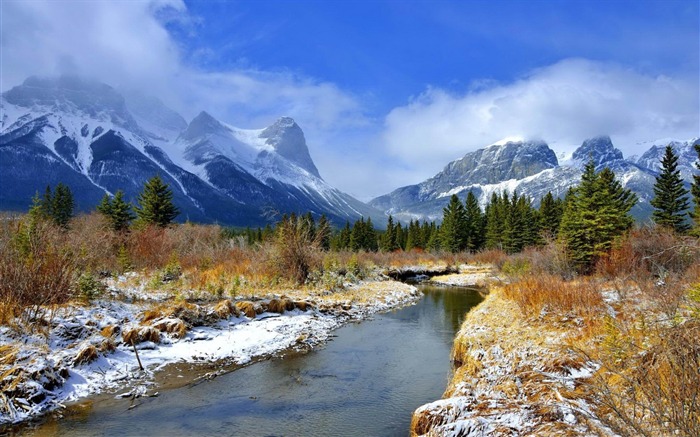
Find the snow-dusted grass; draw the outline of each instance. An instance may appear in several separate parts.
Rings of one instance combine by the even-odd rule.
[[[412,424],[412,435],[480,436],[485,435],[576,435],[596,433],[609,434],[606,428],[594,419],[588,393],[582,384],[597,371],[598,365],[561,346],[587,333],[574,319],[562,321],[560,326],[544,330],[542,324],[526,318],[516,303],[504,297],[503,290],[493,286],[491,292],[481,304],[470,311],[455,340],[452,357],[455,368],[453,378],[445,393],[445,398],[418,408],[414,414]]]
[[[393,281],[357,283],[337,292],[318,293],[312,301],[308,299],[309,291],[299,292],[308,298],[300,301],[294,296],[286,297],[278,296],[252,302],[223,300],[208,305],[174,301],[167,296],[156,299],[143,289],[111,289],[112,298],[93,301],[90,305],[68,304],[55,311],[52,318],[43,320],[44,332],[34,334],[22,333],[8,327],[0,327],[0,371],[3,390],[0,399],[0,424],[16,423],[60,407],[64,403],[107,390],[126,396],[142,396],[155,389],[154,377],[162,368],[175,363],[220,363],[224,366],[239,365],[292,348],[304,350],[326,341],[331,332],[345,322],[416,301],[420,295],[415,287]],[[255,310],[248,315],[238,309],[239,304],[250,304]],[[138,358],[145,369],[140,369]]]

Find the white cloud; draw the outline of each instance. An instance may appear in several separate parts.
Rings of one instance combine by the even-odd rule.
[[[286,71],[261,71],[251,68],[211,72],[204,72],[186,63],[177,43],[167,29],[166,21],[194,33],[198,19],[190,16],[182,0],[133,1],[119,2],[94,1],[2,1],[2,82],[0,86],[4,91],[20,83],[30,75],[53,75],[65,73],[75,73],[95,78],[116,87],[135,88],[158,96],[190,118],[201,110],[207,110],[229,122],[244,127],[261,127],[283,114],[297,118],[311,130],[320,131],[364,123],[357,98],[331,83],[319,81]]]
[[[422,163],[416,170],[416,181],[433,174],[452,159],[508,136],[545,139],[555,149],[570,149],[589,137],[600,134],[609,134],[616,145],[627,155],[642,152],[634,149],[637,142],[673,136],[685,139],[700,135],[699,93],[697,77],[685,79],[646,75],[617,65],[580,59],[567,59],[550,66],[536,70],[509,85],[486,82],[461,95],[452,94],[438,88],[431,87],[407,105],[393,109],[386,117],[383,137],[388,151],[408,163]]]
[[[281,116],[291,116],[299,123],[306,135],[313,157],[323,156],[321,171],[331,183],[347,180],[341,176],[348,163],[342,151],[328,150],[327,141],[342,141],[340,133],[369,124],[358,97],[329,82],[321,81],[287,70],[263,71],[249,66],[224,70],[204,71],[188,63],[210,50],[206,47],[189,48],[193,53],[184,54],[166,25],[172,24],[191,37],[202,23],[200,18],[191,16],[182,0],[128,1],[120,2],[98,1],[54,1],[50,0],[12,1],[2,0],[1,44],[0,89],[4,91],[18,84],[31,75],[45,76],[72,73],[94,78],[114,86],[157,96],[189,119],[204,109],[223,121],[244,128],[263,128]]]

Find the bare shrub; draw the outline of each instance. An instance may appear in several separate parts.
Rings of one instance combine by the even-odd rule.
[[[652,277],[663,280],[670,273],[682,274],[696,262],[700,256],[700,242],[696,238],[680,236],[665,228],[657,226],[648,226],[633,230],[629,235],[611,250],[607,256],[601,257],[596,267],[598,274],[611,278],[627,277],[636,280],[644,280]]]
[[[533,274],[545,274],[554,275],[567,280],[573,279],[576,275],[574,268],[566,254],[564,246],[559,242],[552,240],[547,242],[544,246],[537,248],[527,248],[523,254],[530,262],[531,270]]]
[[[616,432],[623,435],[642,435],[646,436],[669,435],[700,436],[700,346],[697,339],[700,335],[700,320],[691,320],[681,324],[648,332],[626,333],[618,331],[608,335],[607,348],[602,358],[603,366],[591,383],[599,398],[599,417]],[[614,341],[610,341],[610,335],[615,336]],[[650,348],[642,343],[652,343]]]
[[[305,218],[299,218],[293,216],[284,219],[278,224],[274,242],[269,248],[268,253],[269,259],[268,261],[273,271],[277,276],[291,280],[298,284],[304,284],[312,270],[321,268],[323,259],[321,243],[325,236],[318,233],[314,233]]]
[[[62,244],[63,237],[62,232],[49,222],[28,219],[15,221],[3,227],[3,233],[9,233],[0,239],[0,315],[2,323],[8,324],[16,317],[21,316],[25,326],[33,330],[36,326],[34,321],[49,311],[51,306],[67,302],[73,295],[76,269],[74,254]]]

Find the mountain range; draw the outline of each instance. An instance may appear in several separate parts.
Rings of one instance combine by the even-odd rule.
[[[379,223],[383,221],[382,213],[332,187],[323,180],[311,157],[301,128],[290,117],[282,117],[266,128],[254,130],[237,128],[216,119],[206,112],[202,112],[189,122],[157,99],[133,93],[121,93],[106,84],[70,76],[55,78],[30,77],[22,84],[3,93],[0,100],[0,210],[26,210],[34,194],[60,182],[70,186],[79,210],[92,210],[105,194],[123,190],[127,199],[134,201],[149,178],[157,174],[173,189],[174,201],[181,211],[180,219],[242,226],[263,224],[278,219],[280,214],[312,212],[317,217],[324,213],[337,225],[369,216]]]
[[[598,170],[610,166],[624,186],[636,192],[640,201],[632,212],[640,220],[648,219],[652,209],[649,203],[665,146],[670,143],[679,157],[679,168],[688,185],[697,171],[693,165],[697,158],[693,145],[700,143],[700,138],[684,141],[660,140],[638,145],[641,155],[625,158],[606,135],[587,139],[569,156],[559,156],[542,140],[507,139],[472,152],[450,163],[438,174],[420,183],[399,188],[366,204],[332,187],[323,180],[309,152],[303,131],[292,118],[282,117],[264,129],[241,129],[228,124],[203,111],[189,122],[158,99],[131,92],[120,92],[106,84],[71,76],[55,78],[30,78],[0,96],[0,210],[27,211],[33,195],[61,182],[71,187],[79,210],[93,210],[104,194],[123,190],[128,200],[134,201],[148,179],[157,174],[172,188],[175,203],[181,211],[179,219],[242,226],[260,226],[277,220],[282,213],[311,213],[317,216],[324,214],[337,225],[369,216],[381,228],[390,214],[404,223],[412,219],[441,221],[443,208],[453,193],[462,198],[471,190],[484,207],[494,192],[516,192],[530,196],[536,205],[548,191],[561,197],[580,180],[584,164],[592,158]]]
[[[693,174],[698,172],[693,166],[698,157],[692,145],[700,143],[700,139],[685,141],[661,140],[641,145],[640,148],[649,147],[641,156],[633,156],[625,159],[622,152],[615,148],[609,136],[598,136],[584,141],[570,156],[559,159],[554,151],[543,141],[505,140],[470,153],[450,163],[438,174],[418,184],[402,187],[370,201],[370,205],[404,222],[414,219],[427,220],[439,220],[452,194],[464,199],[469,191],[475,193],[483,209],[493,193],[507,191],[530,196],[536,207],[549,190],[554,196],[563,197],[569,188],[579,183],[584,165],[592,158],[598,171],[606,166],[614,171],[619,181],[638,195],[640,201],[631,212],[639,221],[647,221],[653,209],[649,203],[653,196],[653,188],[665,147],[670,144],[679,158],[679,169],[687,185],[691,183]]]

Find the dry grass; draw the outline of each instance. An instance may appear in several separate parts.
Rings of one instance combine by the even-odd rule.
[[[141,326],[128,329],[122,332],[122,339],[124,343],[129,344],[137,344],[142,342],[149,341],[156,343],[160,343],[160,336],[161,334],[159,330],[151,326]]]
[[[121,329],[118,325],[111,325],[104,327],[101,331],[101,335],[106,338],[113,338],[115,337],[120,333]]]
[[[240,301],[235,303],[235,307],[248,318],[255,318],[257,313],[255,303],[248,301]]]
[[[238,317],[241,313],[232,301],[227,299],[225,299],[215,304],[212,309],[212,313],[216,315],[220,319],[226,319],[233,316]]]
[[[88,364],[93,361],[97,359],[99,355],[97,348],[93,345],[89,345],[84,348],[80,350],[74,359],[73,365],[77,365]]]
[[[19,351],[18,347],[13,345],[0,345],[0,365],[12,365],[16,360],[18,351]]]
[[[560,315],[572,315],[591,320],[598,318],[604,311],[604,303],[596,282],[586,278],[569,281],[564,281],[560,277],[549,275],[539,275],[535,276],[526,276],[514,283],[508,284],[504,287],[504,296],[516,302],[527,316],[539,316],[544,310]]]
[[[180,319],[176,318],[166,318],[155,321],[151,326],[161,332],[167,333],[176,338],[184,338],[187,332],[187,327],[185,323]]]

